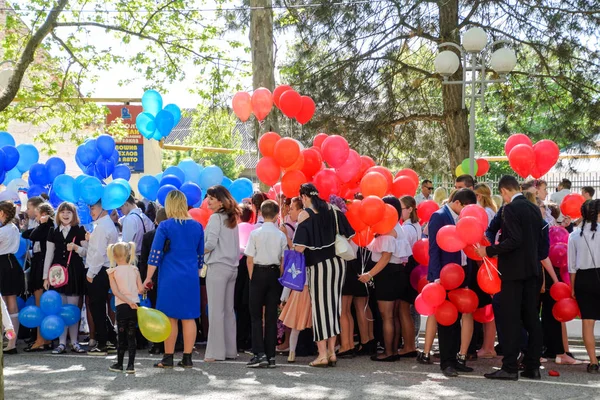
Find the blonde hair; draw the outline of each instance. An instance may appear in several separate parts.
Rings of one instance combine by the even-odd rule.
[[[443,201],[449,197],[447,192],[446,189],[442,188],[443,187],[439,187],[435,189],[433,196],[433,200],[439,205],[441,205]]]
[[[496,205],[498,209],[503,205],[503,200],[501,196],[499,195],[494,195],[493,194],[492,199]]]
[[[173,190],[168,193],[165,202],[165,209],[167,218],[172,218],[181,222],[181,221],[191,219],[188,212],[187,198],[181,191],[177,190]]]
[[[475,193],[481,196],[481,201],[480,205],[485,208],[491,208],[495,212],[497,212],[497,207],[491,196],[492,196],[491,190],[489,186],[484,183],[479,183],[475,185],[474,190]]]
[[[110,263],[110,267],[116,267],[116,259],[126,259],[126,262],[131,265],[136,265],[137,261],[136,256],[136,246],[134,242],[117,242],[119,243],[109,245],[107,248],[107,255]]]

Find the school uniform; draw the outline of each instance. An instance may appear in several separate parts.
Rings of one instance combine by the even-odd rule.
[[[43,279],[48,279],[49,268],[56,263],[67,268],[68,276],[67,285],[52,289],[67,296],[81,296],[85,294],[85,266],[83,260],[87,250],[81,245],[85,240],[86,230],[80,226],[61,226],[57,227],[51,227],[47,233],[45,245],[46,249],[43,272]],[[67,251],[67,246],[70,242],[78,246],[77,251],[71,252]]]
[[[580,309],[582,319],[595,320],[600,320],[600,234],[591,230],[591,224],[586,223],[582,229],[575,230],[569,237],[568,250],[568,265],[569,273],[575,273],[576,275],[574,286],[576,299]]]
[[[18,228],[12,223],[0,227],[0,293],[4,296],[21,295],[25,288],[24,273],[22,268],[14,254],[18,251],[20,243],[20,234]]]
[[[38,225],[32,229],[28,229],[22,233],[22,237],[32,241],[32,251],[33,255],[31,259],[31,264],[29,273],[28,288],[29,293],[33,293],[38,290],[43,289],[44,275],[44,261],[46,254],[46,243],[50,229],[54,227],[54,221],[50,217],[46,222]]]

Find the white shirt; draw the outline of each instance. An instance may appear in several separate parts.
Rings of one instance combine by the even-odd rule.
[[[415,196],[415,200],[417,205],[425,201],[429,200],[433,200],[433,196],[431,194],[429,197],[425,197],[423,193],[421,192]]]
[[[0,228],[0,255],[10,254],[14,254],[18,251],[20,244],[20,234],[19,229],[12,223],[10,223],[1,227]]]
[[[571,193],[569,189],[563,189],[559,191],[554,193],[550,196],[550,200],[555,203],[560,207],[561,204],[565,196]]]
[[[569,273],[575,273],[579,270],[585,270],[589,269],[600,268],[600,231],[596,232],[591,231],[591,224],[586,223],[583,229],[583,236],[581,236],[581,229],[576,229],[569,235],[568,248],[568,267]]]
[[[102,267],[107,267],[110,265],[107,255],[107,249],[108,245],[116,243],[118,240],[118,232],[112,220],[108,214],[94,222],[94,229],[90,236],[88,244],[86,261],[87,277],[94,278],[100,271]]]
[[[133,303],[139,304],[140,300],[139,299],[137,281],[139,274],[138,268],[132,265],[120,265],[108,269],[107,274],[114,277],[118,291],[128,300]],[[115,295],[115,305],[127,304]]]
[[[34,219],[29,219],[28,224],[28,230],[37,228],[40,224]],[[36,242],[38,241],[34,242],[33,247],[32,249],[33,253],[39,253],[41,250],[41,246],[40,242]]]
[[[388,235],[381,235],[375,238],[367,247],[372,253],[371,258],[373,262],[378,262],[382,257],[384,252],[391,253],[391,257],[389,263],[394,264],[399,264],[407,262],[410,255],[412,255],[412,249],[409,243],[402,227],[397,223],[393,230],[396,232],[396,237]]]
[[[496,214],[496,213],[493,209],[489,207],[485,207],[485,210],[487,214],[488,218],[488,225],[489,225]]]
[[[287,240],[284,234],[271,222],[264,222],[261,227],[251,232],[245,252],[245,256],[253,257],[254,264],[265,265],[280,265],[285,251],[287,248]]]
[[[421,225],[417,222],[413,224],[410,220],[406,220],[402,226],[404,232],[411,248],[412,248],[417,241],[421,239],[422,233],[422,229]]]
[[[141,252],[142,244],[144,233],[154,230],[154,225],[145,214],[142,213],[141,209],[136,207],[129,212],[124,218],[122,222],[122,242],[134,242],[136,245],[136,255],[140,256]]]

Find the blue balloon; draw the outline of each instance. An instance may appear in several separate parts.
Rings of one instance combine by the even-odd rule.
[[[7,145],[11,146],[15,146],[17,144],[16,143],[13,136],[9,133],[4,131],[0,131],[0,147],[2,147]]]
[[[148,112],[144,112],[139,114],[136,118],[136,126],[138,130],[145,138],[150,139],[156,130],[156,124],[154,116]]]
[[[167,184],[168,185],[161,186],[157,194],[157,198],[160,204],[164,206],[165,204],[166,197],[170,191],[178,189],[175,186]]]
[[[115,149],[110,157],[114,164],[117,165],[120,163],[118,162],[120,157],[119,151],[115,148]]]
[[[224,176],[222,170],[217,166],[212,165],[205,167],[201,173],[200,180],[200,186],[203,191],[205,191],[209,188],[213,186],[218,185],[222,182]]]
[[[53,182],[49,179],[49,175],[45,165],[40,163],[36,163],[30,166],[29,172],[29,176],[31,179],[32,183],[45,186]]]
[[[152,306],[152,304],[149,298],[143,298],[143,295],[140,294],[139,297],[140,301],[139,305],[143,307],[151,308]]]
[[[113,179],[123,179],[127,181],[131,178],[131,172],[130,167],[124,164],[118,164],[120,165],[116,165],[113,171],[112,175]]]
[[[98,178],[90,176],[86,176],[79,185],[79,191],[81,199],[88,205],[93,205],[97,203],[101,198],[103,194],[104,190],[102,184]]]
[[[25,301],[22,297],[18,296],[17,297],[17,302],[18,310],[20,311],[26,306],[26,302]]]
[[[240,204],[244,198],[248,198],[252,196],[253,192],[253,184],[249,179],[245,178],[239,178],[234,181],[230,186],[228,190],[229,190],[233,198]]]
[[[75,157],[76,161],[79,165],[82,170],[85,170],[85,166],[86,167],[93,163],[96,160],[91,158],[87,150],[86,149],[85,144],[81,145],[77,148]]]
[[[80,175],[75,178],[75,180],[76,184],[79,189],[80,185],[87,176],[85,175]]]
[[[7,170],[5,167],[5,162],[6,156],[3,150],[0,147],[0,169],[1,171],[5,171]]]
[[[39,161],[39,153],[37,149],[34,145],[30,144],[20,144],[17,148],[18,152],[20,156],[17,164],[17,168],[22,172],[28,171],[31,166]]]
[[[102,196],[102,205],[103,209],[107,210],[120,208],[127,200],[130,196],[130,192],[127,187],[119,183],[115,182],[111,182],[104,188],[104,192]]]
[[[131,186],[128,181],[125,180],[121,178],[116,178],[118,179],[114,179],[113,182],[120,184],[126,187],[129,192],[133,191],[132,190]]]
[[[53,290],[49,290],[42,294],[40,301],[40,307],[43,313],[47,315],[56,315],[59,313],[62,306],[62,301],[61,297],[59,293]]]
[[[153,90],[147,90],[142,97],[142,104],[144,111],[154,116],[156,116],[162,110],[163,106],[163,102],[162,97],[157,91]]]
[[[42,321],[40,328],[40,332],[43,338],[47,340],[53,340],[59,337],[63,332],[65,327],[65,323],[62,318],[58,315],[47,315]]]
[[[153,176],[145,175],[139,180],[138,185],[138,190],[143,197],[151,201],[156,201],[158,191],[160,187],[159,181]]]
[[[21,237],[20,239],[19,248],[15,254],[15,256],[19,262],[22,268],[24,265],[26,256],[30,243],[28,240]]]
[[[164,174],[162,171],[161,173],[159,173],[153,176],[159,181],[159,183],[162,178]]]
[[[232,180],[229,178],[225,176],[224,176],[222,181],[220,185],[228,189],[232,183]]]
[[[30,185],[28,192],[28,197],[30,198],[35,196],[39,196],[43,193],[47,193],[48,192],[43,186],[37,185]]]
[[[200,176],[202,170],[196,162],[191,159],[186,159],[179,162],[178,168],[184,172],[184,182],[193,182],[198,184]]]
[[[97,148],[97,140],[95,139],[91,139],[84,144],[84,148],[88,158],[89,158],[91,163],[93,163],[101,156]]]
[[[115,149],[115,139],[111,136],[106,134],[102,134],[97,138],[96,145],[99,152],[105,159],[110,159]]]
[[[79,189],[74,178],[68,175],[63,174],[56,177],[53,183],[52,187],[58,197],[63,200],[68,202],[75,203],[79,200]]]
[[[6,173],[3,183],[5,186],[15,179],[20,179],[22,178],[22,174],[17,168],[13,168],[13,169],[7,172]]]
[[[160,186],[171,185],[177,188],[178,189],[181,187],[182,183],[180,179],[177,176],[173,175],[164,175],[160,182]]]
[[[65,174],[66,168],[65,162],[61,159],[57,157],[52,157],[47,160],[45,164],[49,179],[50,182],[53,182],[56,177],[60,175]]]
[[[111,159],[105,159],[101,156],[99,156],[96,162],[95,167],[95,175],[100,179],[105,179],[109,177],[114,171],[115,165]]]
[[[180,168],[176,166],[170,166],[163,172],[163,176],[171,175],[175,175],[182,182],[180,183],[184,183],[187,181],[186,178],[185,172]]]
[[[8,171],[12,170],[16,167],[18,163],[20,158],[20,154],[17,148],[11,145],[2,146],[2,150],[5,154],[5,158],[4,169]]]
[[[61,307],[59,314],[63,321],[66,326],[70,326],[80,321],[81,314],[81,310],[74,305],[67,304],[67,305]]]
[[[83,202],[78,202],[77,204],[77,208],[78,216],[80,220],[80,224],[84,226],[91,223],[92,219],[88,205]],[[86,230],[88,230],[87,227]]]
[[[85,174],[89,176],[96,176],[96,171],[95,164],[92,163],[84,170]]]
[[[110,302],[110,306],[113,311],[116,312],[115,296],[111,296]]]
[[[40,326],[44,318],[44,314],[40,308],[34,305],[28,305],[19,312],[19,322],[24,326],[28,328],[35,328]],[[34,299],[32,300],[35,305],[35,300],[34,296],[29,297]],[[26,303],[26,305],[29,301],[29,298]]]
[[[178,124],[181,119],[181,111],[180,109],[177,105],[173,104],[169,104],[164,107],[165,112],[166,111],[167,111],[173,115],[174,121],[174,127]]]
[[[36,306],[36,301],[35,296],[31,296],[26,299],[26,306]]]
[[[198,185],[192,182],[187,182],[180,187],[181,192],[185,194],[187,201],[188,206],[192,206],[202,199],[202,191]]]
[[[6,171],[4,170],[0,170],[0,182],[4,182],[4,181],[6,178]]]
[[[157,129],[154,133],[150,139],[153,139],[159,141],[162,139],[163,135]]]
[[[172,130],[174,126],[174,119],[173,115],[169,112],[165,110],[161,110],[156,116],[155,121],[158,132],[163,136],[168,136]]]

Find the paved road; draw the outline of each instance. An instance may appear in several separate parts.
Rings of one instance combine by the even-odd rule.
[[[306,366],[311,358],[298,358],[296,364],[287,364],[284,356],[278,356],[278,369],[247,369],[244,364],[250,357],[242,354],[237,361],[218,363],[202,363],[202,350],[194,354],[195,362],[192,371],[179,368],[162,371],[151,367],[159,358],[140,350],[136,363],[137,375],[131,376],[109,372],[108,367],[114,357],[97,357],[73,354],[57,356],[46,354],[20,354],[5,357],[5,398],[10,400],[75,399],[148,400],[171,399],[332,399],[415,399],[424,400],[446,398],[475,399],[600,399],[600,375],[588,375],[585,370],[586,364],[575,366],[558,366],[551,362],[544,366],[560,371],[561,377],[551,378],[543,371],[543,381],[494,382],[484,379],[481,375],[500,365],[500,359],[475,361],[470,364],[476,368],[474,373],[451,379],[446,378],[439,372],[439,365],[424,366],[415,364],[414,360],[391,363],[374,363],[365,357],[339,361],[337,368],[316,369]],[[583,359],[585,353],[582,347],[571,347],[575,355]]]

